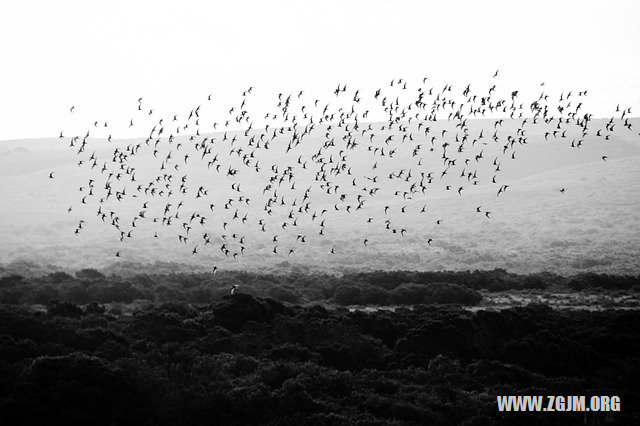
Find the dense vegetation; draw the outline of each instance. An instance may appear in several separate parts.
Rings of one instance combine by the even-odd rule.
[[[0,417],[24,424],[235,424],[250,423],[283,424],[466,424],[583,423],[584,413],[497,413],[495,395],[521,394],[546,395],[620,395],[622,412],[607,415],[587,414],[587,422],[611,419],[638,424],[640,397],[636,381],[640,375],[640,313],[632,311],[590,313],[574,311],[558,312],[540,305],[494,312],[476,312],[420,304],[414,308],[370,313],[288,305],[240,293],[215,304],[196,307],[176,301],[139,308],[130,316],[108,314],[103,306],[94,302],[82,308],[67,302],[52,304],[46,313],[8,305],[0,306]]]
[[[233,285],[238,285],[243,293],[258,297],[266,297],[294,304],[324,302],[341,305],[401,305],[427,303],[457,303],[465,305],[476,305],[482,298],[478,290],[494,291],[547,289],[568,290],[603,289],[610,290],[640,290],[640,276],[618,276],[588,273],[566,277],[549,273],[522,275],[510,273],[502,269],[487,271],[461,271],[419,272],[408,271],[349,273],[341,276],[295,272],[279,274],[263,274],[233,271],[191,273],[180,270],[179,265],[148,266],[136,265],[103,272],[92,269],[83,269],[71,274],[63,271],[47,272],[28,264],[15,264],[10,267],[0,268],[0,303],[15,304],[44,304],[54,300],[84,305],[91,302],[104,303],[131,303],[135,301],[159,302],[178,301],[199,304],[219,302],[230,290]]]
[[[552,424],[616,422],[640,425],[640,311],[557,311],[539,304],[493,312],[463,310],[457,304],[476,304],[481,297],[478,290],[582,288],[638,290],[638,277],[586,275],[565,278],[550,274],[520,276],[500,270],[467,272],[403,272],[348,274],[341,276],[293,274],[275,275],[235,272],[197,273],[138,270],[104,273],[90,268],[73,273],[20,270],[0,270],[0,424],[303,424],[516,424],[539,423]],[[496,396],[514,394],[547,395],[619,395],[622,409],[620,413],[497,413]],[[393,311],[363,312],[322,306],[325,304],[413,304]],[[240,285],[238,294],[228,295],[233,284]]]

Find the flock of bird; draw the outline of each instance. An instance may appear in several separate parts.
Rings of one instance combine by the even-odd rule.
[[[631,109],[617,107],[616,115],[596,129],[592,124],[592,115],[582,110],[587,91],[561,93],[559,97],[544,93],[544,82],[539,97],[529,101],[521,100],[518,89],[498,96],[495,82],[497,71],[488,90],[475,92],[469,85],[456,89],[450,84],[437,87],[427,78],[414,84],[398,78],[368,94],[340,83],[326,101],[306,97],[304,91],[278,94],[274,109],[264,115],[258,127],[248,110],[255,88],[244,90],[240,100],[215,121],[204,116],[204,105],[196,105],[186,114],[161,117],[140,98],[128,127],[149,123],[145,138],[121,146],[110,134],[105,139],[109,148],[99,155],[96,140],[90,135],[110,130],[108,121],[93,121],[81,135],[58,135],[77,155],[77,166],[88,170],[80,190],[79,204],[89,206],[100,221],[113,228],[123,243],[132,238],[158,238],[158,233],[170,231],[177,245],[187,246],[193,255],[214,248],[222,256],[238,260],[253,247],[250,236],[259,231],[272,254],[294,255],[298,246],[327,236],[332,221],[378,227],[392,238],[404,238],[412,228],[401,216],[415,212],[438,226],[444,219],[429,209],[429,196],[436,191],[450,191],[462,200],[465,194],[482,185],[494,185],[495,197],[504,194],[511,186],[501,181],[502,164],[516,159],[517,150],[524,145],[543,142],[529,133],[542,133],[546,142],[555,141],[579,150],[588,135],[609,141],[616,125],[632,130]],[[471,211],[490,221],[492,211],[474,204]],[[81,236],[89,218],[79,219],[74,234]],[[138,213],[129,218],[118,208],[128,204]],[[365,230],[360,243],[368,247],[373,239]],[[329,243],[327,253],[338,254],[341,247]],[[483,128],[474,130],[474,119],[485,119]],[[381,122],[369,121],[374,112],[386,119]],[[126,256],[125,244],[114,256]],[[139,231],[143,222],[152,233]],[[429,246],[437,235],[424,239]],[[214,103],[212,94],[203,103]],[[516,131],[503,131],[510,124]],[[245,232],[251,226],[255,232]]]

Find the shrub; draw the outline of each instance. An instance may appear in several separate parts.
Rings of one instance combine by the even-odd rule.
[[[426,288],[426,294],[424,298],[425,303],[459,304],[468,305],[474,305],[478,303],[482,300],[482,295],[476,291],[460,285],[448,283],[433,283],[425,286]]]
[[[97,280],[101,279],[105,279],[106,277],[105,275],[95,269],[91,268],[84,268],[86,269],[82,269],[75,274],[76,278],[81,279]]]

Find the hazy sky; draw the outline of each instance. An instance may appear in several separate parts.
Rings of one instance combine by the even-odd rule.
[[[160,113],[180,113],[203,101],[210,92],[220,103],[228,103],[250,85],[256,87],[255,97],[271,95],[274,91],[305,90],[312,94],[328,96],[339,81],[368,90],[388,83],[392,78],[419,79],[429,75],[433,80],[458,84],[486,84],[499,67],[501,85],[512,88],[537,88],[543,80],[549,90],[589,90],[592,111],[600,116],[613,112],[617,103],[634,108],[633,116],[640,112],[640,1],[621,1],[383,1],[130,1],[4,1],[0,6],[0,115],[0,139],[54,136],[75,121],[109,120],[114,136],[132,135],[125,130],[139,97]],[[71,105],[77,106],[73,118],[68,111]]]

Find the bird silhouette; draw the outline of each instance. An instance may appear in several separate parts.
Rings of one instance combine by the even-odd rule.
[[[86,172],[80,186],[78,214],[84,213],[83,208],[96,208],[96,220],[111,228],[124,245],[130,240],[167,233],[180,250],[191,250],[191,255],[214,255],[226,262],[240,261],[247,253],[270,254],[282,259],[277,245],[284,245],[289,257],[296,253],[301,257],[338,235],[346,238],[345,225],[354,231],[352,243],[336,242],[324,256],[371,250],[362,248],[382,234],[388,242],[411,240],[421,226],[452,224],[438,229],[440,234],[455,226],[455,215],[449,215],[428,202],[449,190],[461,210],[484,214],[489,220],[491,213],[475,203],[485,191],[494,197],[518,191],[518,185],[509,182],[502,169],[521,160],[520,147],[555,143],[578,149],[592,139],[609,141],[615,128],[633,132],[629,108],[617,107],[616,116],[597,125],[571,92],[561,94],[558,102],[552,102],[544,91],[530,102],[524,99],[525,90],[501,92],[495,79],[490,89],[475,90],[475,85],[434,84],[426,76],[414,84],[399,77],[373,91],[341,83],[326,98],[308,99],[305,90],[279,92],[273,109],[255,118],[248,107],[252,102],[252,86],[218,116],[209,119],[197,103],[180,115],[172,112],[162,119],[139,97],[136,110],[128,125],[139,129],[149,123],[148,135],[138,140],[119,140],[107,135],[108,149],[97,147],[95,132],[107,133],[107,122],[102,119],[88,121],[92,136],[86,131],[68,137],[58,136],[77,157],[77,167]],[[375,109],[386,119],[376,123],[366,118]],[[484,197],[479,203],[490,209],[494,199]],[[76,236],[83,239],[82,224],[73,229]],[[217,103],[209,93],[207,106]],[[270,230],[280,228],[280,240]],[[471,122],[485,117],[486,122]],[[586,91],[577,93],[581,100]]]

